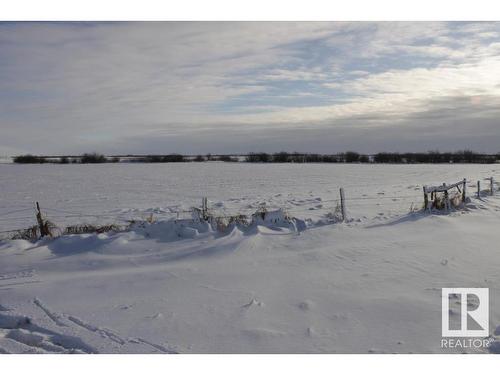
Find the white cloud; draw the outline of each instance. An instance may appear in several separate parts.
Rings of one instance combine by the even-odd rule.
[[[487,115],[482,99],[500,96],[499,23],[456,24],[436,23],[322,23],[318,22],[278,23],[172,23],[24,23],[0,24],[0,128],[2,135],[0,146],[15,149],[39,149],[45,153],[80,151],[135,137],[184,134],[196,137],[196,132],[218,132],[230,142],[232,133],[268,129],[328,128],[336,122],[352,119],[352,126],[378,125],[384,126],[405,120],[448,98],[470,98],[478,112]],[[144,153],[149,144],[144,141]]]

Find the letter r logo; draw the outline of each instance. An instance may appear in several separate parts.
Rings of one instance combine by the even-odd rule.
[[[442,337],[487,337],[489,334],[489,288],[442,288]]]

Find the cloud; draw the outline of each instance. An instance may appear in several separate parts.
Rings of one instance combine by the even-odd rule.
[[[220,152],[255,149],[271,140],[282,148],[312,151],[332,134],[344,134],[340,138],[361,150],[369,147],[353,139],[368,128],[390,129],[386,136],[408,141],[404,134],[427,139],[420,131],[422,118],[430,114],[448,114],[442,121],[451,131],[455,123],[462,122],[446,110],[466,104],[483,123],[495,123],[497,113],[489,106],[500,96],[500,23],[445,23],[399,22],[395,23],[339,22],[181,22],[59,23],[0,23],[0,150],[22,150],[44,153],[71,153],[95,150],[106,152],[147,152],[156,147],[163,152],[192,150],[194,145],[212,152]],[[465,128],[473,139],[479,136],[473,123]],[[484,149],[492,150],[490,139],[484,138]]]
[[[319,123],[307,123],[291,127],[286,123],[270,126],[235,123],[221,124],[217,127],[209,126],[200,127],[194,125],[186,132],[179,124],[176,131],[157,130],[154,137],[147,135],[122,139],[122,143],[116,145],[118,149],[123,148],[139,153],[144,143],[148,143],[151,151],[159,153],[166,148],[172,152],[184,152],[192,154],[202,154],[221,149],[228,153],[251,152],[275,152],[280,150],[306,152],[331,153],[353,150],[361,150],[367,153],[374,153],[382,151],[425,151],[439,149],[443,151],[453,151],[461,149],[487,150],[492,153],[500,151],[500,133],[498,129],[498,119],[500,115],[500,98],[480,97],[482,111],[478,112],[478,103],[462,97],[451,97],[429,102],[426,111],[416,113],[403,119],[385,122],[383,116],[362,117],[341,119],[333,122],[326,120]],[[384,122],[379,126],[367,125],[373,122]]]

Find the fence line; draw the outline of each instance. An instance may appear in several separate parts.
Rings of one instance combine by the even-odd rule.
[[[89,214],[81,212],[70,211],[49,207],[43,207],[43,211],[51,211],[57,214],[49,216],[56,218],[94,217],[109,218],[117,217],[117,215],[101,213],[95,214]],[[355,197],[349,196],[345,198],[346,202],[356,201],[373,200],[386,199],[399,200],[392,203],[401,203],[401,199],[409,198],[414,199],[420,199],[422,196],[412,195],[392,195],[390,196],[384,195],[378,196],[363,196]],[[315,204],[330,203],[334,202],[336,203],[340,201],[338,197],[337,199],[329,199],[313,200],[300,205],[301,206],[305,206]],[[284,202],[283,204],[266,204],[266,207],[275,207],[277,208],[288,205],[292,209],[298,206],[288,202]],[[173,215],[192,212],[192,210],[177,210],[173,211],[168,211],[162,212],[159,214],[171,214]],[[33,216],[25,216],[23,217],[18,217],[12,218],[4,217],[0,217],[0,221],[19,220],[29,219]],[[11,211],[6,213],[3,213],[2,216],[6,216],[10,214],[30,210],[34,210],[34,207],[20,210]],[[239,209],[235,209],[239,214],[243,211],[250,213],[254,213],[257,207],[253,208]],[[391,204],[391,202],[386,202],[383,204]],[[67,215],[58,215],[58,213],[65,214]],[[127,215],[131,213],[123,213]]]
[[[365,195],[352,197],[347,194],[347,197],[340,196],[336,199],[318,200],[313,199],[303,202],[299,206],[289,202],[267,204],[264,202],[262,206],[268,209],[274,208],[279,209],[284,207],[286,211],[294,211],[298,206],[305,207],[315,204],[332,203],[340,204],[342,208],[342,218],[346,220],[346,214],[347,206],[364,207],[371,205],[373,200],[393,200],[375,203],[376,206],[387,205],[400,205],[406,203],[414,205],[415,200],[423,199],[421,195],[387,195],[378,193],[377,196],[369,196]],[[90,214],[50,207],[43,207],[42,211],[48,211],[50,215],[43,215],[56,219],[86,218],[107,219],[124,222],[134,220],[134,216],[155,215],[175,215],[184,214],[193,213],[194,208],[190,210],[170,210],[162,212],[140,212],[141,209],[132,209],[140,211],[136,214],[133,212],[124,212],[122,218],[119,213],[108,213]],[[236,209],[232,209],[237,212],[235,215],[228,213],[227,209],[223,207],[218,211],[216,207],[209,210],[214,217],[223,218],[233,218],[239,215],[250,216],[259,211],[259,207]],[[471,187],[476,185],[470,185],[471,181],[465,179],[456,183],[447,185],[446,184],[430,187],[423,186],[425,202],[425,194],[430,193],[444,192],[446,197],[448,189],[464,186]],[[14,217],[6,217],[6,216],[27,211],[34,210],[35,206],[12,210],[3,214],[0,218],[0,222],[5,222],[19,220],[30,220],[35,221],[33,216]],[[500,184],[492,177],[484,179],[490,182],[488,191],[492,196],[495,191],[495,187]],[[0,233],[10,233],[27,229],[25,228],[0,231]],[[477,196],[480,199],[482,192],[479,187]],[[478,188],[481,183],[478,181]],[[474,194],[468,193],[471,197]],[[450,208],[447,204],[445,208]],[[85,203],[81,201],[77,203]]]
[[[5,215],[5,216],[10,214],[22,212],[30,210],[33,210],[33,207],[29,208],[25,208],[12,211],[5,213],[1,214],[4,215]]]

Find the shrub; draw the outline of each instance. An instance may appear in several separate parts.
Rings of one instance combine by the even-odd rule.
[[[286,152],[283,151],[278,153],[273,154],[272,161],[278,163],[285,163],[290,161],[289,154]]]
[[[22,155],[14,157],[13,159],[14,163],[30,164],[39,163],[44,163],[47,161],[43,158],[38,156],[36,156],[29,154],[25,154],[27,155]]]
[[[228,162],[236,162],[237,160],[236,158],[232,157],[229,155],[220,155],[218,158],[219,161]]]
[[[106,157],[104,155],[96,153],[90,153],[92,154],[86,153],[84,154],[83,154],[80,161],[82,164],[93,163],[105,163],[108,161]]]
[[[330,163],[336,163],[340,162],[340,157],[336,155],[323,155],[321,159],[322,159],[323,162]]]
[[[112,232],[119,232],[124,230],[124,228],[119,226],[115,224],[95,225],[91,224],[78,224],[76,225],[72,225],[65,228],[63,232],[64,235],[75,234],[99,233]]]
[[[26,229],[22,229],[14,232],[10,239],[15,240],[21,240],[34,241],[38,239],[39,239],[39,227],[36,225]]]
[[[246,160],[248,162],[270,162],[271,160],[271,155],[270,155],[266,153],[251,153],[247,155]]]
[[[349,151],[345,153],[344,157],[344,161],[348,163],[358,162],[360,157],[361,156],[357,153],[352,151]]]
[[[156,155],[149,155],[145,157],[145,162],[154,163],[162,162],[162,156]]]
[[[359,162],[364,163],[368,163],[369,161],[369,157],[366,155],[361,155],[359,158]]]
[[[377,153],[374,157],[374,161],[377,163],[400,163],[402,160],[402,156],[398,153],[394,153],[380,152],[382,153]]]
[[[276,155],[280,155],[278,157],[284,159],[281,162],[302,163],[310,161],[308,160],[307,159],[307,155],[296,152],[289,154],[283,152]]]
[[[184,162],[185,160],[183,155],[177,154],[171,154],[162,157],[162,162]]]
[[[323,162],[323,156],[318,154],[308,154],[302,156],[304,161],[307,162],[314,163]]]

